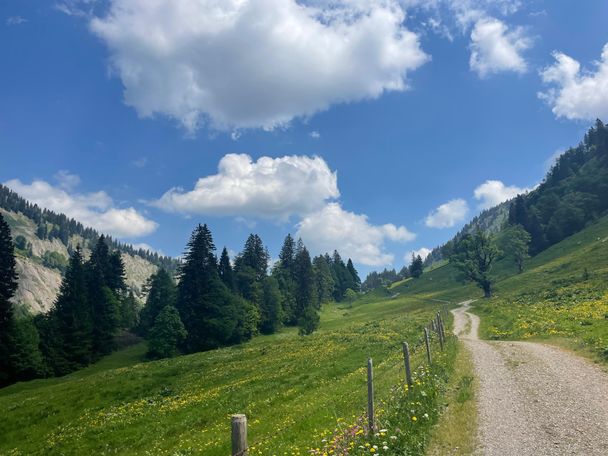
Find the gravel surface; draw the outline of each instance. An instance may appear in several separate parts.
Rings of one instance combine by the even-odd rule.
[[[479,385],[477,396],[479,418],[478,455],[522,456],[531,455],[537,456],[554,455],[608,456],[608,375],[598,367],[579,357],[558,348],[538,343],[497,341],[482,341],[478,339],[479,317],[467,311],[471,301],[467,301],[459,308],[452,311],[455,318],[454,333],[460,337],[472,354]]]

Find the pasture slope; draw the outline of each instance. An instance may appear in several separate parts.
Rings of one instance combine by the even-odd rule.
[[[173,454],[178,455],[197,454],[225,456],[230,451],[230,414],[247,413],[249,420],[249,438],[252,455],[291,454],[309,454],[309,449],[322,448],[337,427],[356,422],[366,408],[366,358],[374,359],[376,395],[380,401],[403,379],[401,341],[416,342],[438,308],[437,304],[400,297],[392,300],[385,292],[378,292],[361,299],[351,308],[335,305],[327,305],[322,314],[322,329],[312,336],[300,337],[291,328],[272,336],[262,336],[242,345],[155,362],[141,362],[145,347],[135,346],[114,354],[91,367],[62,378],[42,380],[19,384],[0,390],[0,415],[4,417],[0,439],[0,455],[71,454]],[[435,416],[429,409],[428,425],[421,423],[418,445],[422,444]],[[423,364],[423,353],[419,349],[412,358],[415,366]],[[427,412],[420,409],[421,417]]]
[[[324,443],[342,423],[353,423],[365,412],[365,358],[374,358],[377,398],[390,398],[404,377],[400,350],[402,341],[417,342],[422,328],[445,300],[454,303],[481,296],[477,287],[459,282],[457,272],[448,263],[425,273],[420,279],[398,282],[388,290],[377,290],[356,301],[351,309],[340,305],[325,305],[320,332],[308,337],[300,337],[290,328],[272,336],[261,336],[244,345],[154,362],[141,362],[145,347],[138,345],[116,353],[89,368],[62,378],[22,383],[0,390],[0,414],[3,418],[0,446],[1,455],[72,454],[159,454],[224,456],[229,453],[229,416],[234,413],[246,413],[250,420],[251,455],[307,454],[319,447],[322,455]],[[495,296],[489,300],[478,299],[470,309],[481,317],[481,338],[540,340],[578,350],[581,354],[603,362],[608,361],[608,216],[526,262],[525,272],[517,275],[514,263],[507,257],[497,262]],[[422,454],[431,426],[421,427],[416,454]],[[436,439],[430,446],[435,449],[453,445]],[[423,364],[423,352],[415,352],[414,365]],[[450,436],[443,421],[436,436]],[[467,395],[471,395],[470,378],[465,375]],[[475,407],[461,408],[471,415]],[[454,448],[449,454],[466,454]],[[463,423],[462,416],[451,421]],[[463,396],[457,390],[452,397]]]

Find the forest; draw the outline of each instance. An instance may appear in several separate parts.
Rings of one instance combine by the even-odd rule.
[[[337,251],[313,258],[301,240],[295,241],[291,235],[286,236],[277,262],[270,268],[270,254],[258,235],[252,234],[248,237],[241,253],[231,260],[225,247],[218,258],[211,231],[206,225],[198,225],[187,244],[185,254],[175,276],[162,267],[148,279],[145,290],[146,300],[143,309],[125,283],[125,272],[119,249],[103,235],[99,236],[89,258],[85,259],[79,245],[72,253],[65,271],[59,294],[52,309],[46,314],[17,318],[12,298],[17,288],[17,275],[15,271],[14,243],[8,225],[0,215],[0,341],[1,385],[42,377],[61,376],[87,366],[115,350],[144,339],[148,342],[148,359],[155,359],[208,350],[244,342],[259,334],[272,334],[284,326],[297,326],[301,335],[311,334],[319,327],[319,311],[323,303],[342,300],[361,291],[361,281],[350,259],[344,262]]]

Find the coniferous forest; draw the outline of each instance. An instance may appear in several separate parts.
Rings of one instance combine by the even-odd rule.
[[[259,334],[272,334],[284,326],[297,326],[301,335],[312,334],[319,326],[319,310],[324,302],[343,300],[345,296],[361,291],[361,281],[351,259],[344,262],[337,251],[313,258],[301,240],[295,241],[291,235],[286,236],[277,262],[270,268],[270,254],[258,235],[252,234],[248,237],[241,252],[231,260],[225,247],[218,256],[211,232],[207,225],[197,225],[188,241],[183,259],[175,275],[161,267],[148,280],[145,288],[146,300],[142,307],[125,284],[125,272],[119,249],[103,235],[99,236],[89,258],[85,260],[80,246],[74,250],[67,265],[59,293],[51,310],[46,314],[16,318],[12,298],[17,288],[17,275],[15,271],[14,244],[9,227],[0,214],[0,341],[1,385],[34,378],[60,376],[88,366],[114,350],[144,338],[148,344],[147,358],[155,359],[202,351],[244,342]]]

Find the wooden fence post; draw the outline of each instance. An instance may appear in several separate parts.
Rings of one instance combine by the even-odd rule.
[[[374,434],[375,428],[374,400],[373,381],[373,365],[372,360],[373,359],[369,358],[367,364],[367,376],[368,398],[368,423],[370,435]]]
[[[403,350],[405,369],[406,377],[406,381],[409,388],[411,388],[413,384],[411,369],[410,360],[409,346],[407,342],[403,342]]]
[[[246,415],[242,414],[232,415],[232,456],[248,456],[247,433],[247,420]]]
[[[427,354],[428,362],[430,366],[432,362],[432,360],[430,348],[429,337],[429,333],[427,328],[424,329],[425,342]]]
[[[444,341],[442,331],[441,332],[440,314],[438,313],[436,317],[436,322],[438,337],[441,351],[445,350],[444,349]]]

